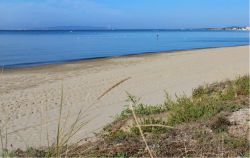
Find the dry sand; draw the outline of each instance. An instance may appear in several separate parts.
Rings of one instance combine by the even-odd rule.
[[[244,75],[249,73],[249,46],[204,49],[185,51],[152,54],[92,60],[31,68],[8,70],[4,71],[0,78],[0,124],[3,134],[7,128],[8,138],[8,148],[19,148],[46,146],[48,142],[46,131],[49,130],[49,144],[55,142],[57,123],[63,84],[63,112],[62,121],[63,130],[66,131],[79,112],[81,108],[85,109],[94,102],[99,96],[124,79],[130,78],[123,82],[110,91],[87,111],[83,120],[88,122],[72,141],[81,140],[78,138],[85,138],[91,136],[105,125],[113,120],[115,115],[120,113],[126,104],[127,92],[140,97],[142,102],[149,103],[162,103],[164,100],[164,89],[173,94],[185,94],[190,95],[193,87],[194,88],[201,84],[228,79],[232,79],[240,75]]]

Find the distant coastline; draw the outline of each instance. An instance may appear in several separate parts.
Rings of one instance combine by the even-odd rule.
[[[144,29],[136,28],[138,29],[130,28],[131,29],[125,28],[121,28],[103,27],[85,26],[56,26],[54,27],[37,28],[25,29],[0,29],[0,31],[200,31],[219,30],[235,30],[244,31],[248,31],[250,30],[250,26],[246,26],[242,27],[240,26],[236,26],[217,28],[170,28],[172,29],[158,28],[159,29],[154,28],[150,29],[151,28]]]
[[[250,27],[248,26],[244,27],[240,27],[234,26],[233,27],[229,27],[219,28],[208,28],[208,30],[236,30],[249,31],[250,29]]]

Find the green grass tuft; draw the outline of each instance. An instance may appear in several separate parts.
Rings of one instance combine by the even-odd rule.
[[[189,97],[185,95],[177,96],[174,100],[167,94],[163,104],[155,105],[148,105],[139,103],[139,99],[132,95],[128,94],[128,101],[133,104],[133,109],[137,118],[143,133],[147,141],[148,145],[155,155],[161,157],[197,157],[201,156],[206,157],[230,157],[245,156],[249,154],[249,142],[245,136],[239,137],[230,136],[229,129],[232,126],[228,120],[228,116],[233,112],[249,106],[249,76],[238,77],[236,80],[229,80],[199,87],[193,90],[192,96]],[[93,144],[89,143],[78,146],[74,150],[70,151],[67,156],[72,157],[80,156],[87,157],[144,157],[149,155],[145,149],[145,145],[140,136],[141,134],[136,124],[131,123],[131,119],[133,122],[133,116],[131,109],[127,108],[117,118],[113,123],[106,126]],[[15,156],[34,157],[44,157],[59,156],[55,152],[57,148],[53,146],[47,150],[38,150],[31,148],[24,152],[19,153],[15,152]],[[83,151],[91,145],[92,149],[78,155],[78,151]],[[66,150],[65,146],[61,146],[59,153]],[[6,152],[10,157],[13,153]]]
[[[237,79],[233,81],[229,81],[213,84],[210,86],[201,86],[193,91],[192,97],[182,96],[177,98],[175,102],[168,97],[165,103],[170,114],[168,124],[173,125],[179,124],[185,122],[195,121],[203,119],[208,119],[222,111],[235,111],[243,107],[248,105],[246,100],[244,105],[231,101],[236,99],[241,95],[249,95],[249,88],[248,90],[249,83],[249,76],[244,76]]]

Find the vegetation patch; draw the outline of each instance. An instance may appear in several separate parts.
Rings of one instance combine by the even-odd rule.
[[[230,127],[234,126],[228,118],[241,109],[249,109],[249,76],[244,76],[233,80],[229,80],[199,87],[193,90],[192,96],[178,96],[174,100],[167,94],[164,102],[159,105],[147,105],[139,103],[139,99],[129,94],[128,100],[135,114],[139,121],[139,125],[142,130],[149,148],[152,152],[153,156],[158,157],[235,157],[239,156],[243,157],[249,155],[249,142],[246,134],[240,135],[231,135],[229,131]],[[106,126],[101,133],[98,134],[95,140],[76,146],[67,151],[67,156],[74,157],[82,156],[87,157],[148,157],[149,153],[146,149],[145,143],[142,139],[138,126],[134,123],[134,117],[131,108],[126,108],[117,118],[114,122]],[[38,157],[42,155],[46,155],[46,150],[41,151],[32,149],[32,150],[15,152],[16,156],[34,156]],[[248,124],[240,126],[246,126],[249,132]]]

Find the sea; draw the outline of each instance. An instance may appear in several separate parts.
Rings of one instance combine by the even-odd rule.
[[[98,30],[84,31],[37,31],[0,31],[0,67],[9,68],[27,67],[61,63],[72,61],[111,57],[131,55],[133,54],[156,53],[164,51],[167,53],[171,53],[177,50],[187,50],[205,48],[212,48],[234,46],[249,45],[249,31],[233,31],[211,30],[108,30],[102,31]]]

